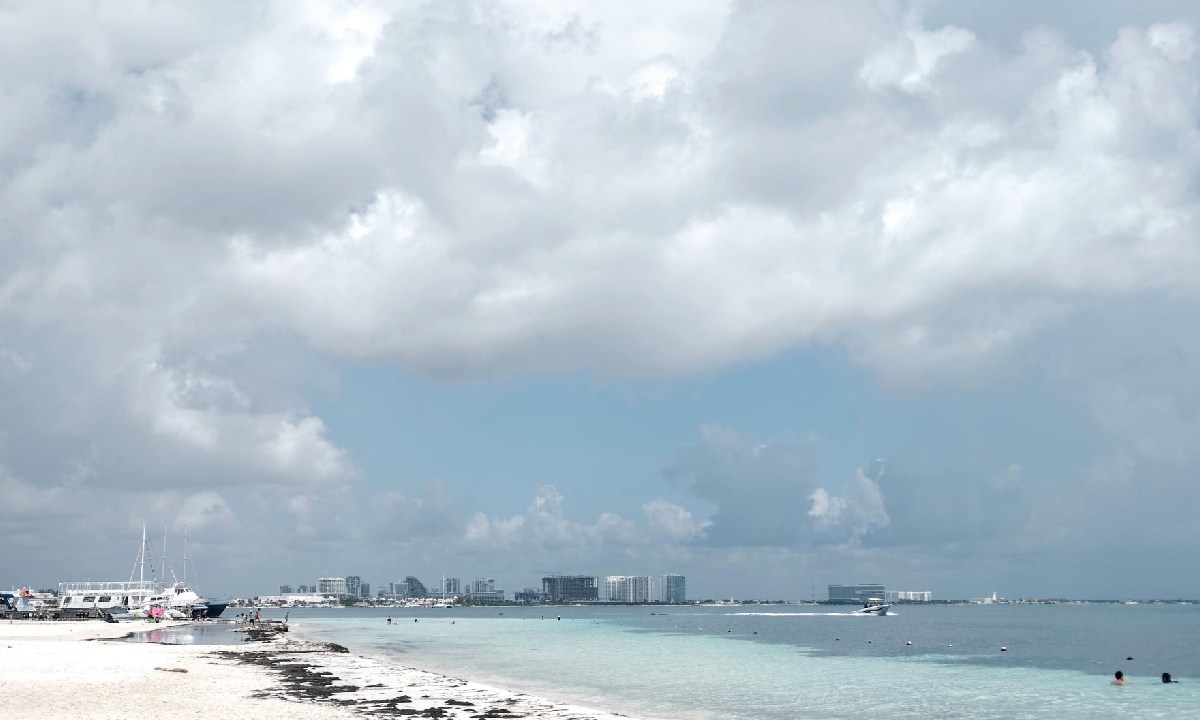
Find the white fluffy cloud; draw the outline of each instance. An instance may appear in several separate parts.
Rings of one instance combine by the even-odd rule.
[[[817,488],[809,496],[812,502],[812,507],[808,510],[808,515],[817,519],[822,523],[836,523],[847,503],[842,499],[832,495],[824,488]]]
[[[496,544],[502,547],[510,546],[519,539],[519,534],[525,526],[526,519],[522,516],[515,516],[505,519],[492,519],[482,512],[476,512],[469,521],[465,529],[464,539],[469,543],[484,545]]]
[[[1163,24],[1122,29],[1102,56],[1073,52],[1049,32],[1031,34],[1015,55],[984,51],[964,27],[925,27],[919,15],[864,2],[751,5],[699,14],[663,8],[573,10],[497,3],[489,13],[430,6],[397,9],[365,2],[309,5],[299,14],[280,6],[219,22],[199,10],[142,9],[131,27],[116,8],[99,9],[43,48],[45,15],[33,10],[8,25],[7,57],[62,52],[35,72],[0,76],[10,103],[0,156],[0,207],[11,221],[3,239],[12,263],[0,281],[0,331],[10,363],[45,352],[33,332],[94,331],[68,344],[111,365],[110,374],[147,362],[222,385],[226,368],[211,354],[198,369],[170,362],[218,342],[234,363],[263,363],[261,333],[282,329],[335,356],[386,358],[434,374],[490,374],[586,368],[604,373],[684,374],[769,355],[799,343],[844,343],[858,360],[898,379],[944,379],[984,372],[1069,316],[1077,298],[1155,285],[1194,295],[1198,257],[1189,235],[1197,213],[1189,182],[1197,163],[1195,40],[1190,26]],[[330,476],[346,472],[318,428],[253,409],[248,421],[280,428],[254,461],[289,468],[288,452]],[[155,431],[203,447],[225,438],[206,411],[175,402],[154,418]],[[813,65],[778,63],[762,37],[798,27],[822,50]],[[997,100],[978,96],[980,84],[995,84]],[[893,86],[916,96],[909,101],[888,96]]]
[[[969,48],[975,40],[973,33],[961,28],[949,26],[932,31],[917,27],[911,29],[898,38],[891,40],[864,61],[858,76],[870,89],[877,90],[892,86],[909,93],[921,93],[930,91],[934,74],[942,61]]]
[[[651,528],[669,542],[687,542],[701,536],[711,521],[698,519],[689,510],[659,497],[643,505],[643,511]]]
[[[988,42],[985,27],[929,21],[925,3],[819,0],[808,2],[390,4],[365,0],[322,3],[91,4],[65,12],[34,3],[0,12],[0,378],[3,481],[25,509],[51,505],[76,468],[103,486],[292,488],[283,503],[306,533],[316,533],[321,498],[362,476],[310,399],[350,362],[378,362],[445,379],[584,371],[606,376],[678,377],[760,360],[795,347],[828,347],[899,385],[976,383],[1037,358],[1038,344],[1073,326],[1086,306],[1168,295],[1175,306],[1195,307],[1200,269],[1194,178],[1200,166],[1200,68],[1193,22],[1156,19],[1110,29],[1103,45],[1083,47],[1055,29],[1026,30],[1017,44]],[[841,488],[808,472],[803,441],[760,457],[730,451],[797,518],[881,529],[889,516],[862,477]],[[1187,463],[1195,413],[1166,395],[1097,394],[1097,414],[1137,457]],[[524,513],[503,520],[476,514],[466,534],[473,541],[595,545],[641,532],[614,514],[582,527],[567,521],[552,492]],[[644,509],[651,532],[678,542],[776,542],[790,533],[787,523],[752,528],[749,510],[711,478],[697,485],[722,505],[709,526],[675,506],[651,500]],[[224,492],[192,503],[197,517],[239,517],[238,498]],[[1121,407],[1171,430],[1151,438],[1120,417]],[[801,489],[780,484],[793,470],[806,479]],[[392,498],[397,513],[412,512],[416,502]]]
[[[500,544],[506,546],[521,544],[527,551],[551,555],[570,555],[575,552],[586,557],[600,553],[608,541],[623,544],[635,542],[639,539],[638,531],[631,522],[612,513],[602,512],[591,525],[570,520],[565,512],[563,495],[553,486],[541,485],[531,503],[523,514],[504,519],[494,519],[481,512],[474,515],[466,526],[464,538],[467,542],[478,545]]]
[[[618,9],[564,14],[553,8],[496,6],[490,14],[450,9],[315,4],[296,16],[279,7],[222,29],[200,16],[179,23],[181,10],[142,18],[166,37],[118,45],[112,10],[65,32],[80,43],[38,74],[2,78],[12,104],[0,204],[15,221],[6,238],[17,262],[0,285],[0,319],[18,332],[86,321],[111,324],[94,342],[111,342],[115,329],[169,349],[215,334],[253,359],[255,332],[280,326],[335,355],[385,357],[432,373],[507,374],[523,369],[592,369],[607,373],[687,373],[767,355],[801,342],[845,343],[860,361],[900,377],[972,374],[1069,317],[1074,297],[1154,285],[1195,293],[1196,252],[1189,240],[1196,209],[1188,183],[1197,162],[1195,41],[1191,27],[1165,24],[1123,29],[1102,57],[1073,51],[1049,33],[1032,34],[1016,55],[983,51],[967,29],[923,26],[918,14],[883,11],[874,3],[816,3],[737,6],[724,27],[665,14],[633,27]],[[824,66],[769,65],[771,49],[750,42],[779,28],[822,29],[821,20],[853,22],[821,40]],[[978,97],[978,84],[995,83],[999,100]],[[893,86],[917,96],[910,101],[887,96]],[[136,328],[120,321],[132,309],[140,318]]]

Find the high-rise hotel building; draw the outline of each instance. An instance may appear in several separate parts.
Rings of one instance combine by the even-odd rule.
[[[569,575],[555,575],[542,578],[543,586],[543,593],[547,601],[552,603],[597,601],[599,597],[597,578],[593,576]]]
[[[654,598],[653,587],[654,583],[652,578],[648,576],[607,576],[605,580],[605,598],[610,601],[619,602],[640,603],[649,602]]]
[[[346,596],[346,582],[345,578],[339,577],[327,577],[318,579],[316,587],[316,592],[320,594],[341,597]]]
[[[686,583],[685,576],[680,574],[668,574],[662,576],[660,585],[659,600],[665,603],[681,604],[686,602]]]

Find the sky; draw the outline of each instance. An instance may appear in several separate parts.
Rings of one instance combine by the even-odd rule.
[[[330,576],[358,575],[377,588],[405,577],[486,577],[511,594],[550,574],[686,574],[689,598],[823,599],[828,583],[882,583],[939,597],[1199,598],[1200,500],[1200,191],[1200,5],[1182,1],[688,0],[583,2],[579,0],[19,3],[0,2],[0,587],[53,587],[58,581],[127,579],[145,526],[178,577],[186,536],[190,577],[203,594],[252,596]]]

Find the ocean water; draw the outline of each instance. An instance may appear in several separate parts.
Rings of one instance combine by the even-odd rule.
[[[1200,605],[904,605],[886,617],[854,616],[827,606],[582,607],[290,610],[292,632],[308,638],[338,642],[356,652],[483,683],[653,720],[711,719],[758,720],[857,718],[1185,718],[1200,717]],[[1115,670],[1123,670],[1129,684],[1118,688],[1109,683]],[[1164,686],[1159,679],[1164,670],[1180,682]]]

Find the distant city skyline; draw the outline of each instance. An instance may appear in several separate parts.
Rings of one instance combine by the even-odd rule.
[[[551,577],[593,578],[598,599],[621,602],[684,602],[687,598],[685,576],[671,573],[654,576],[596,576],[564,575],[560,573]],[[423,582],[415,593],[411,583],[418,578],[409,575],[404,582],[391,582],[378,586],[377,597],[441,597],[458,596],[478,600],[521,600],[516,595],[535,591],[532,581],[510,591],[497,587],[494,578],[477,577],[464,584],[461,578],[443,576],[433,592]],[[278,595],[311,594],[370,599],[376,596],[370,595],[371,584],[359,576],[348,575],[344,577],[332,576],[321,577],[313,584],[282,584],[278,586]],[[604,579],[604,596],[599,596],[600,580]],[[543,587],[548,578],[542,578]]]
[[[144,522],[178,573],[186,528],[190,579],[204,595],[246,595],[347,567],[377,591],[415,576],[434,589],[447,567],[465,582],[486,577],[511,595],[558,571],[650,577],[669,569],[686,576],[689,596],[807,599],[831,584],[870,579],[940,597],[1200,597],[1200,576],[1182,571],[1199,557],[1200,363],[1200,2],[828,0],[397,3],[375,0],[154,3],[108,0],[100,4],[6,3],[0,38],[0,527],[5,559],[0,586],[127,578]]]

